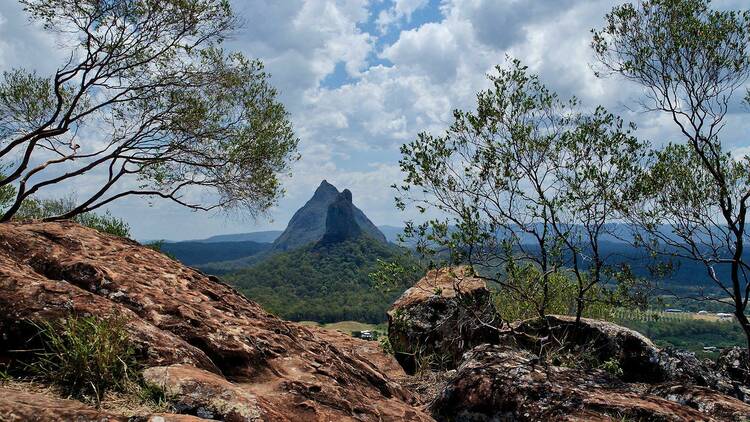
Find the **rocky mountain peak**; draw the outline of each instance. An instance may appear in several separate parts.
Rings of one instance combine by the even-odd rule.
[[[323,245],[336,243],[356,238],[363,232],[355,219],[354,208],[352,201],[352,194],[347,188],[328,206],[326,221],[326,231],[319,243]]]
[[[286,229],[274,242],[274,250],[292,250],[314,242],[320,241],[329,229],[328,215],[332,204],[342,201],[348,202],[348,206],[342,203],[333,208],[336,214],[329,225],[335,225],[338,221],[349,226],[337,229],[331,226],[331,230],[337,230],[341,233],[348,233],[346,238],[357,231],[366,233],[371,237],[384,243],[388,242],[382,232],[369,220],[365,214],[352,203],[352,193],[347,189],[340,193],[336,187],[325,180],[323,180],[309,201],[293,215]],[[350,208],[352,218],[348,217],[350,213],[344,208]],[[353,221],[357,228],[353,228],[350,223]]]
[[[335,196],[339,194],[338,189],[333,185],[328,182],[324,179],[320,184],[314,193],[313,198],[323,199],[324,198],[330,198],[331,196]]]

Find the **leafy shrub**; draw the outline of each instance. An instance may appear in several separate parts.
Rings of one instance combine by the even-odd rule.
[[[512,321],[523,320],[540,316],[536,307],[543,302],[543,285],[540,281],[542,277],[542,273],[536,266],[530,264],[516,266],[507,275],[503,285],[490,286],[494,292],[494,301],[496,309],[505,321]],[[548,281],[548,287],[545,314],[575,315],[577,294],[577,283],[567,271],[559,270],[549,274]],[[614,307],[607,299],[604,289],[600,285],[595,285],[585,294],[586,305],[583,316],[591,318],[604,319],[613,313]]]
[[[620,365],[618,360],[616,358],[612,358],[600,364],[599,368],[607,372],[616,377],[621,377],[623,374],[623,370]]]
[[[42,348],[35,356],[35,361],[30,364],[30,369],[41,378],[58,385],[68,394],[79,399],[89,398],[98,404],[108,390],[124,390],[136,364],[133,347],[126,332],[126,320],[117,314],[105,318],[72,316],[62,320],[35,324],[41,338]]]
[[[394,355],[394,350],[387,335],[384,335],[379,338],[378,342],[381,349],[385,354],[390,355]]]
[[[29,199],[25,200],[18,211],[13,218],[17,220],[40,220],[65,214],[74,208],[77,203],[71,198],[61,198],[59,199]],[[76,215],[72,220],[84,226],[92,228],[101,232],[123,237],[130,237],[130,226],[123,220],[113,216],[107,210],[103,214],[99,214],[91,212]],[[0,200],[3,194],[0,193]]]

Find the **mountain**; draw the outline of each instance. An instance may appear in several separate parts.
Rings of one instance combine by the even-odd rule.
[[[326,221],[330,205],[338,200],[341,192],[334,186],[323,180],[309,201],[293,215],[286,229],[273,243],[274,249],[282,251],[291,250],[318,241],[323,238],[326,231]],[[352,204],[351,208],[353,220],[361,230],[377,241],[387,243],[386,237],[365,215],[362,211]]]
[[[322,322],[353,320],[378,323],[384,321],[386,309],[399,294],[420,277],[418,273],[404,277],[402,286],[387,293],[374,288],[369,274],[377,270],[378,261],[399,261],[406,267],[413,267],[413,261],[407,250],[387,242],[384,236],[353,203],[351,193],[347,188],[341,192],[324,180],[311,200],[293,216],[287,229],[274,244],[275,252],[249,268],[224,276],[227,280],[248,297],[260,303],[271,312],[295,320],[311,320]]]
[[[195,241],[188,242],[164,243],[159,246],[160,250],[174,257],[186,265],[196,266],[200,267],[203,265],[219,261],[229,261],[255,255],[271,248],[271,244],[247,241],[201,242]]]
[[[323,323],[350,320],[374,323],[384,322],[387,309],[394,299],[421,276],[415,273],[404,277],[403,285],[389,292],[384,292],[374,287],[369,275],[377,269],[378,260],[399,261],[407,267],[414,262],[405,252],[407,251],[392,244],[381,242],[361,233],[356,236],[333,242],[323,240],[289,251],[280,251],[250,267],[221,277],[250,299],[256,301],[273,314],[297,321],[312,320]]]
[[[195,242],[206,243],[229,242],[251,241],[261,243],[273,243],[283,231],[277,230],[270,230],[268,231],[263,231],[244,233],[230,234],[218,235],[203,239],[192,241]]]
[[[388,241],[392,243],[398,243],[398,236],[404,233],[404,228],[405,227],[401,226],[382,225],[377,227],[385,236]]]
[[[362,235],[364,232],[355,219],[351,193],[348,189],[344,189],[328,207],[326,217],[326,230],[323,236],[318,242],[319,245],[327,245],[355,239]]]

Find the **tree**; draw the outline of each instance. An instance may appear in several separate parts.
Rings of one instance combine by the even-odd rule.
[[[606,17],[603,29],[593,31],[592,47],[604,71],[621,76],[646,88],[642,104],[645,110],[664,112],[670,117],[687,143],[678,145],[671,144],[653,154],[650,167],[638,189],[632,193],[627,209],[645,237],[665,253],[691,259],[703,264],[710,279],[730,299],[736,317],[745,332],[750,349],[750,323],[746,315],[750,285],[746,271],[750,268],[743,255],[747,238],[746,224],[750,185],[749,158],[735,160],[723,147],[720,136],[737,91],[743,87],[750,73],[748,50],[750,39],[750,12],[711,10],[709,0],[650,0],[616,7]],[[729,266],[728,278],[719,277],[716,269]]]
[[[87,174],[96,174],[103,182],[68,212],[51,218],[67,218],[96,209],[129,194],[166,198],[196,210],[243,208],[254,215],[270,207],[282,192],[278,177],[296,157],[296,141],[286,112],[259,61],[222,50],[221,43],[237,25],[227,0],[21,0],[31,20],[55,35],[70,55],[51,78],[18,68],[4,73],[0,81],[0,156],[7,176],[0,178],[0,190],[13,184],[17,193],[0,221],[9,221],[27,199],[53,185],[65,182],[75,186]]]
[[[625,126],[622,119],[599,107],[590,115],[579,116],[574,125],[564,134],[554,175],[559,189],[555,194],[556,198],[550,206],[550,220],[554,233],[560,239],[568,259],[565,265],[572,273],[576,286],[576,322],[580,319],[588,303],[599,298],[595,291],[606,281],[616,281],[621,293],[617,300],[631,301],[631,305],[644,306],[647,298],[641,297],[639,302],[632,302],[638,289],[643,287],[643,281],[634,276],[627,265],[615,266],[601,242],[605,236],[620,237],[622,228],[616,224],[622,217],[621,205],[623,196],[630,191],[641,175],[641,165],[647,152],[647,145],[631,135],[634,125]]]
[[[431,220],[421,225],[407,224],[407,235],[419,238],[419,250],[423,253],[441,253],[456,264],[469,264],[481,276],[500,285],[505,294],[530,305],[539,316],[544,316],[568,284],[560,282],[560,278],[574,277],[577,291],[572,311],[580,318],[587,304],[597,299],[598,286],[603,282],[606,257],[599,246],[601,239],[610,229],[618,208],[616,204],[620,195],[636,177],[644,148],[629,132],[620,119],[600,108],[588,115],[578,112],[577,100],[562,101],[516,60],[508,68],[496,67],[497,73],[489,77],[493,87],[478,94],[477,112],[454,111],[454,124],[439,138],[424,132],[414,141],[402,147],[401,169],[407,174],[396,204],[403,208],[411,201],[423,212],[434,209],[448,218]]]

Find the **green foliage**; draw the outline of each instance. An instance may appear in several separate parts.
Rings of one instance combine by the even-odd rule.
[[[506,276],[512,278],[503,291],[512,291],[514,299],[533,309],[537,315],[551,312],[557,305],[553,296],[561,288],[560,281],[569,277],[575,282],[575,307],[579,313],[595,301],[609,264],[600,247],[601,238],[610,234],[619,215],[616,204],[637,178],[646,146],[631,135],[633,127],[599,106],[591,113],[580,112],[577,99],[562,100],[516,59],[507,66],[496,66],[496,72],[489,76],[491,87],[477,95],[477,111],[455,111],[453,124],[442,137],[421,132],[415,141],[402,146],[400,166],[406,176],[396,204],[402,208],[412,202],[421,213],[431,209],[448,217],[418,225],[408,224],[404,234],[417,240],[417,251],[431,258],[443,261],[439,266],[465,264],[477,267],[481,276],[500,285],[507,283]],[[516,309],[517,315],[525,314],[528,310]]]
[[[19,190],[16,198],[4,210],[0,221],[10,221],[23,203],[56,183],[68,183],[72,190],[77,180],[96,170],[105,175],[96,189],[62,217],[67,218],[93,210],[129,194],[168,199],[193,209],[241,209],[254,216],[274,205],[283,192],[279,176],[288,172],[291,163],[297,159],[297,142],[287,113],[261,61],[223,50],[224,38],[236,28],[238,22],[227,0],[113,1],[20,0],[30,20],[52,34],[64,32],[72,43],[66,43],[68,62],[59,64],[57,73],[46,78],[23,69],[8,70],[0,78],[0,161],[14,163],[0,179],[0,188],[13,185]],[[207,190],[211,193],[192,203],[185,200],[190,189]]]
[[[4,368],[0,368],[0,385],[12,379],[12,377],[9,372],[7,367],[2,367]]]
[[[540,316],[540,306],[545,296],[537,284],[540,277],[538,267],[528,264],[521,266],[511,266],[502,284],[493,287],[493,296],[496,309],[503,319],[507,321],[517,321]],[[575,315],[578,295],[576,281],[570,274],[560,271],[551,274],[548,280],[545,309],[545,314]],[[611,301],[604,297],[605,293],[604,286],[596,285],[587,291],[584,297],[588,304],[585,308],[582,316],[602,319],[610,315],[614,308]]]
[[[108,390],[123,390],[130,377],[134,377],[134,368],[136,364],[133,347],[127,335],[125,318],[116,315],[104,318],[71,316],[63,320],[51,322],[47,321],[36,324],[42,344],[42,350],[37,353],[34,362],[30,364],[30,369],[39,376],[58,385],[68,394],[77,398],[89,398],[98,404]]]
[[[141,382],[137,387],[136,391],[138,399],[143,403],[153,406],[157,408],[163,409],[167,412],[171,412],[171,402],[169,394],[162,388],[152,384]]]
[[[224,276],[226,280],[235,286],[246,296],[258,302],[272,313],[291,320],[313,320],[321,323],[348,320],[376,323],[383,321],[388,307],[404,290],[422,275],[404,273],[404,278],[388,292],[374,288],[369,274],[376,271],[378,261],[405,261],[404,251],[397,247],[374,240],[365,235],[356,239],[320,247],[313,244],[297,249],[272,255],[250,268]],[[413,267],[408,261],[405,267]]]
[[[637,313],[630,312],[616,312],[611,321],[637,331],[649,338],[659,347],[666,347],[670,346],[679,349],[688,350],[707,357],[716,357],[716,355],[705,354],[702,347],[711,346],[719,348],[738,346],[746,346],[745,334],[737,321],[727,322],[721,322],[690,318],[677,314],[673,315]]]
[[[155,251],[160,253],[172,259],[177,260],[177,259],[174,255],[170,253],[165,251],[164,246],[167,243],[163,240],[157,240],[143,245],[144,246]],[[189,265],[189,262],[183,262],[184,264]]]
[[[391,260],[377,259],[375,270],[368,275],[372,281],[375,287],[385,292],[390,292],[402,290],[406,280],[413,280],[417,274],[425,273],[425,269],[421,267],[418,262],[411,258],[411,251],[405,251],[402,257]]]
[[[608,360],[604,362],[602,362],[599,368],[607,372],[615,377],[621,377],[624,373],[621,367],[618,358],[613,357]]]
[[[50,199],[37,199],[29,198],[23,203],[18,211],[13,218],[17,220],[42,220],[63,215],[75,207],[75,202],[72,198]],[[129,225],[123,220],[113,216],[107,211],[103,214],[98,214],[91,212],[79,214],[72,217],[74,221],[84,226],[92,228],[101,232],[123,237],[130,237]]]
[[[390,355],[394,355],[394,350],[387,335],[384,335],[379,338],[378,342],[381,349],[385,354]]]
[[[192,266],[200,266],[203,264],[210,264],[218,266],[220,262],[227,261],[231,261],[256,255],[269,250],[272,246],[268,243],[262,243],[251,241],[238,241],[216,242],[207,243],[203,242],[182,242],[166,243],[162,241],[158,242],[154,242],[150,245],[162,252],[174,257],[184,264]]]
[[[722,143],[720,135],[725,126],[733,99],[738,90],[743,90],[750,75],[750,11],[713,10],[709,0],[645,0],[637,3],[617,6],[605,17],[605,27],[594,31],[592,47],[604,69],[643,86],[646,94],[641,104],[645,110],[663,112],[674,122],[686,144],[671,144],[653,153],[642,182],[635,185],[623,207],[627,217],[643,228],[645,239],[641,243],[658,253],[690,259],[704,266],[704,271],[735,307],[734,311],[750,342],[750,322],[746,316],[749,277],[744,252],[747,235],[747,210],[750,205],[750,157],[734,159]],[[723,266],[726,274],[719,274]]]

